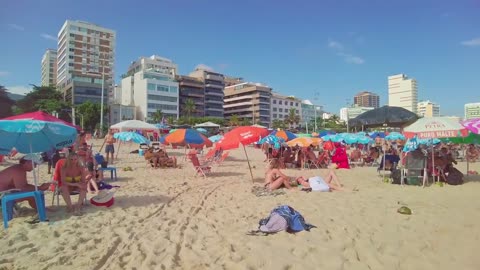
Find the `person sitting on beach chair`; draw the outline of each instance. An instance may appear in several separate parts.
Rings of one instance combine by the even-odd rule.
[[[21,158],[18,164],[9,167],[1,171],[0,172],[0,192],[14,189],[20,192],[34,191],[36,186],[28,184],[27,177],[27,173],[34,169],[33,163],[32,161]],[[27,201],[32,208],[36,209],[36,205],[35,200],[32,196],[27,198],[18,200],[17,202],[23,201]],[[38,187],[38,189],[44,191],[48,189],[50,185],[49,183],[44,183]]]
[[[474,144],[470,144],[467,149],[467,161],[470,162],[474,162],[478,160],[479,156],[479,152],[477,148],[476,148]]]
[[[169,157],[167,153],[162,149],[160,149],[156,155],[158,159],[158,162],[159,166],[164,167],[171,167],[176,168],[177,166],[177,161],[176,157]]]
[[[82,204],[86,197],[87,187],[86,174],[84,169],[80,163],[77,154],[73,152],[69,152],[68,156],[60,170],[61,179],[58,183],[67,206],[67,212],[80,212],[81,210]],[[74,190],[79,192],[79,199],[77,205],[73,207],[70,195]]]

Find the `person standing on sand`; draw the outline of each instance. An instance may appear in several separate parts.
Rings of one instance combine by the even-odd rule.
[[[105,145],[106,156],[106,160],[108,164],[110,160],[109,157],[109,152],[111,156],[111,161],[113,164],[114,158],[114,154],[115,150],[114,148],[114,144],[116,141],[111,130],[110,130],[108,134],[105,137],[105,141],[106,147]]]

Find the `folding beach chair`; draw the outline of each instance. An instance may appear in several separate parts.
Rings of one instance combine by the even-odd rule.
[[[418,184],[418,179],[422,179],[422,184],[424,187],[427,180],[428,182],[428,178],[426,166],[427,159],[425,155],[420,151],[415,151],[407,153],[405,167],[402,174],[401,183],[403,186],[405,178],[407,180],[407,184]]]
[[[200,173],[205,179],[207,178],[207,174],[211,172],[212,170],[211,164],[207,163],[208,164],[200,164],[200,162],[196,154],[190,154],[186,156],[191,160],[195,172],[195,176],[199,175]]]

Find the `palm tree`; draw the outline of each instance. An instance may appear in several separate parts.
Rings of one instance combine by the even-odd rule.
[[[290,108],[289,111],[289,113],[286,119],[285,120],[289,125],[290,129],[292,124],[295,124],[295,127],[300,121],[300,117],[297,115],[296,110],[295,108]]]
[[[232,126],[238,126],[240,123],[240,118],[239,120],[238,115],[234,114],[236,115],[232,115],[229,120],[229,125]]]
[[[162,113],[161,109],[156,109],[158,110],[153,113],[152,112],[151,118],[154,123],[158,123],[162,121],[163,115],[163,111]]]
[[[194,100],[190,98],[189,98],[185,100],[185,103],[183,108],[183,112],[185,113],[189,120],[189,122],[191,122],[191,118],[192,114],[196,112],[196,106]]]

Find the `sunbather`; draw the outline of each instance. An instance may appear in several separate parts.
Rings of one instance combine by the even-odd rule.
[[[70,212],[74,211],[77,212],[81,211],[82,204],[85,199],[87,190],[87,184],[85,171],[78,160],[77,154],[73,152],[70,152],[64,164],[61,169],[61,180],[59,183],[62,193],[62,195],[67,205],[67,211]],[[75,190],[79,192],[79,199],[76,207],[73,207],[70,196],[70,193]]]
[[[337,176],[333,170],[329,170],[328,174],[324,177],[318,176],[307,178],[302,176],[295,178],[295,182],[301,185],[305,188],[310,188],[314,191],[328,192],[329,191],[342,191],[344,190],[341,183],[339,181]],[[292,188],[292,186],[287,182],[285,186],[288,188]]]
[[[270,164],[265,176],[265,187],[266,187],[270,190],[274,190],[280,188],[287,181],[291,179],[280,171],[280,163],[277,159],[273,159]]]
[[[27,172],[34,170],[32,161],[27,160],[23,158],[19,160],[19,164],[14,165],[7,168],[0,172],[0,191],[6,191],[12,189],[17,189],[22,192],[33,191],[35,190],[35,186],[27,183]],[[26,200],[32,208],[36,208],[35,199],[32,197],[24,199],[19,200],[16,202],[24,201]],[[47,190],[50,184],[48,183],[44,183],[37,188],[43,191]]]

